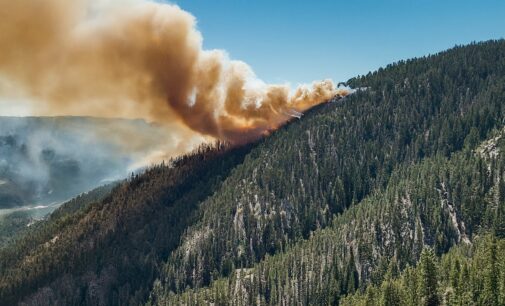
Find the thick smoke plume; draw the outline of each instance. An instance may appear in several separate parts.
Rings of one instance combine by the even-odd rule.
[[[292,93],[288,85],[268,85],[259,80],[245,63],[228,59],[226,52],[202,50],[202,38],[196,27],[195,18],[177,6],[144,1],[78,0],[0,0],[0,95],[7,95],[20,91],[37,101],[32,107],[37,114],[54,115],[86,115],[106,117],[142,118],[176,128],[176,132],[208,136],[232,142],[248,141],[274,129],[294,115],[331,98],[336,94],[347,95],[346,91],[336,89],[330,80],[299,87]]]

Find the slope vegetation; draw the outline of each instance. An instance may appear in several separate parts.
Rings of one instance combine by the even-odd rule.
[[[77,304],[100,305],[123,305],[127,303],[137,304],[145,299],[162,261],[177,244],[181,234],[193,219],[197,204],[204,198],[210,195],[233,165],[241,161],[248,147],[229,150],[221,145],[215,147],[201,147],[198,152],[171,161],[169,165],[162,165],[152,168],[142,175],[136,175],[113,189],[111,193],[103,199],[86,205],[76,210],[73,202],[62,207],[52,215],[49,221],[41,225],[38,231],[32,231],[0,252],[0,301],[7,306],[23,301],[28,304],[43,305],[73,305]]]
[[[119,305],[144,303],[150,295],[150,302],[158,304],[220,302],[284,304],[313,302],[332,303],[340,300],[342,296],[383,280],[391,259],[395,262],[391,269],[401,270],[417,262],[425,246],[431,246],[439,256],[456,244],[470,242],[480,230],[498,229],[503,200],[498,192],[503,168],[500,155],[481,142],[498,136],[504,123],[505,41],[491,41],[452,49],[433,56],[401,62],[349,81],[350,86],[361,89],[345,99],[313,108],[300,120],[292,122],[258,143],[237,149],[206,148],[165,165],[158,166],[121,184],[106,198],[48,223],[44,236],[26,236],[26,244],[13,243],[0,256],[0,300],[8,305],[19,303],[42,305]],[[493,155],[485,158],[477,152],[478,148]]]
[[[469,149],[453,155],[450,159],[439,156],[427,159],[415,165],[401,167],[394,172],[386,189],[369,196],[334,219],[331,226],[323,230],[317,231],[307,240],[295,244],[283,253],[269,257],[249,269],[236,269],[229,278],[216,280],[209,288],[190,290],[178,295],[164,291],[160,283],[156,284],[152,302],[165,305],[216,303],[220,305],[250,305],[259,302],[265,305],[290,305],[299,303],[328,304],[337,304],[341,297],[358,289],[364,290],[370,284],[380,284],[410,266],[415,266],[427,247],[434,254],[444,254],[453,246],[459,244],[470,246],[474,238],[489,231],[501,238],[505,238],[505,155],[501,154],[505,148],[502,131],[492,141],[494,154],[489,155],[482,152],[484,145],[473,151]],[[498,291],[505,283],[498,280],[495,295],[505,297],[505,291]],[[370,289],[366,298],[383,294],[379,289]],[[412,296],[409,301],[421,301],[421,296]],[[394,290],[400,291],[409,287],[408,283]],[[347,302],[352,305],[355,298],[348,298]],[[478,294],[472,302],[479,304]],[[496,270],[498,279],[502,272]],[[405,300],[401,305],[408,304]]]
[[[265,255],[283,251],[294,241],[308,238],[310,233],[331,223],[333,218],[374,191],[385,189],[394,169],[437,156],[445,159],[466,146],[475,146],[495,128],[503,124],[505,69],[505,41],[499,41],[460,47],[432,56],[399,63],[349,82],[355,88],[366,88],[338,103],[331,103],[312,110],[300,121],[294,123],[277,132],[252,151],[242,165],[238,166],[230,177],[225,180],[221,188],[201,206],[205,208],[202,220],[190,227],[183,239],[180,247],[171,254],[165,268],[165,276],[161,281],[166,291],[180,292],[188,288],[206,286],[214,280],[227,275],[236,268],[246,268],[263,259]],[[441,239],[439,249],[448,250],[450,238],[426,235],[424,243],[432,245],[437,239]],[[392,211],[386,221],[396,216]],[[428,228],[432,233],[438,228]]]

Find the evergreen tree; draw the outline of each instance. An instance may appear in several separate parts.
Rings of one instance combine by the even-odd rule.
[[[429,248],[425,248],[422,252],[419,265],[420,265],[419,284],[419,297],[422,305],[429,306],[436,306],[440,304],[438,293],[437,269],[436,264],[436,259],[433,251]]]
[[[491,240],[486,244],[485,255],[486,256],[485,261],[486,264],[484,274],[484,285],[481,297],[482,305],[498,305],[499,284],[498,283],[499,271],[497,268],[497,260],[496,239],[493,235],[493,237],[487,239]]]
[[[387,281],[383,283],[383,287],[381,288],[382,294],[380,302],[380,305],[385,306],[401,306],[402,304],[400,293],[398,289],[393,281]]]

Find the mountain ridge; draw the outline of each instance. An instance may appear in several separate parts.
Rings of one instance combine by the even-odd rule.
[[[505,41],[499,40],[459,47],[428,57],[399,63],[347,82],[354,88],[366,88],[337,103],[324,104],[307,112],[302,120],[295,120],[263,139],[248,146],[229,150],[222,147],[206,148],[175,160],[169,165],[160,165],[123,183],[109,196],[77,214],[71,214],[60,228],[48,226],[48,240],[24,251],[28,255],[20,259],[0,253],[0,300],[10,303],[65,305],[69,304],[116,305],[145,303],[151,296],[150,303],[167,304],[184,301],[190,304],[212,302],[205,297],[215,295],[230,302],[237,298],[239,303],[281,303],[282,292],[294,294],[291,286],[278,287],[285,280],[306,290],[295,295],[300,303],[314,298],[324,304],[338,301],[345,295],[381,281],[388,269],[383,262],[396,253],[398,271],[417,261],[425,245],[433,247],[439,256],[464,239],[463,233],[471,238],[481,225],[487,229],[491,217],[501,210],[490,210],[485,217],[478,210],[487,203],[486,193],[496,178],[481,170],[482,161],[470,152],[504,125],[503,109],[505,70]],[[367,245],[373,245],[366,231],[362,231],[365,243],[349,252],[346,240],[333,233],[333,227],[364,223],[367,219],[357,213],[363,200],[372,211],[383,210],[380,214],[367,213],[369,217],[381,216],[377,223],[385,228],[382,232],[398,234],[402,230],[392,230],[402,218],[409,220],[413,235],[419,239],[422,226],[422,240],[403,248],[396,243],[387,245],[377,238],[381,260],[375,257],[363,268]],[[483,185],[479,204],[457,207],[452,200],[441,206],[438,178],[432,174],[438,171],[445,180],[444,172],[459,173],[451,183],[463,190],[467,178],[477,186]],[[245,282],[241,296],[229,296],[228,285],[241,278],[235,275],[256,271],[274,284]],[[397,214],[410,200],[396,201],[394,194],[412,180],[420,197],[438,205],[421,205],[411,197],[408,212]],[[334,259],[333,267],[318,274],[296,252],[322,257],[326,254]],[[330,281],[328,290],[311,291],[312,283],[316,288],[321,284],[312,277],[314,273]],[[426,187],[415,178],[424,175],[433,183]],[[457,211],[455,226],[451,210],[465,208]],[[278,293],[276,299],[271,298],[272,286]],[[454,163],[453,168],[443,168],[451,159]],[[16,245],[10,245],[11,254],[16,254]],[[472,199],[465,193],[461,193],[460,199]],[[494,174],[503,173],[500,165]],[[504,207],[499,197],[497,207]],[[313,273],[297,273],[304,269]]]

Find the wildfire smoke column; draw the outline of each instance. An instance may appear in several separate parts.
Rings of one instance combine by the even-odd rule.
[[[174,5],[143,1],[65,0],[0,0],[0,96],[8,96],[21,92],[32,100],[34,113],[46,115],[84,115],[106,117],[142,118],[169,126],[177,126],[173,133],[193,133],[233,142],[253,139],[277,127],[297,113],[328,100],[337,94],[346,95],[346,90],[336,89],[331,81],[316,82],[309,86],[301,86],[292,93],[288,85],[269,85],[258,79],[249,66],[242,62],[230,60],[224,50],[202,50],[202,38],[196,27],[195,17]]]

